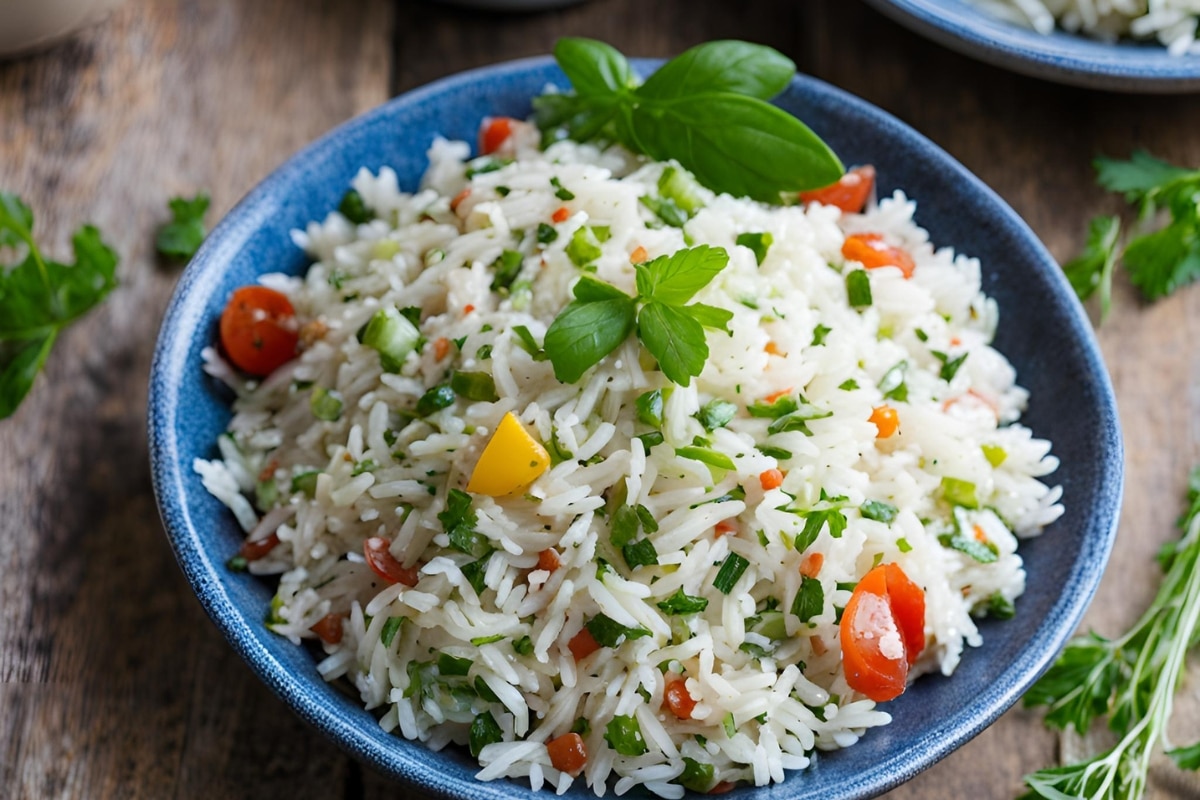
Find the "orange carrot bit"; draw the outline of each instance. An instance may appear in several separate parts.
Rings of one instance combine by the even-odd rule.
[[[801,563],[799,571],[804,577],[815,578],[822,568],[824,560],[824,555],[819,552],[814,552],[807,555]]]
[[[476,307],[472,304],[467,304],[463,309],[463,314],[468,315],[474,311]]]
[[[877,426],[877,438],[889,438],[898,431],[900,423],[898,413],[892,406],[885,405],[874,408],[868,420]]]
[[[452,211],[457,211],[459,205],[469,197],[472,191],[470,187],[464,189],[451,200],[450,207]]]
[[[737,526],[733,523],[727,520],[723,520],[715,524],[715,534],[718,538],[724,535],[734,534],[737,530]]]
[[[644,263],[648,258],[648,253],[644,247],[639,245],[630,255],[630,260],[634,265]]]
[[[760,473],[759,478],[761,487],[765,491],[769,491],[780,487],[783,483],[784,475],[781,470],[775,468],[771,468]]]
[[[568,641],[568,647],[572,654],[576,662],[581,661],[602,647],[595,639],[588,629],[584,627],[573,637]]]
[[[911,278],[916,266],[909,254],[902,249],[888,245],[878,233],[865,233],[848,236],[843,243],[842,252],[845,259],[860,262],[867,270],[890,266],[898,267],[906,278]]]
[[[434,354],[437,361],[443,360],[449,353],[451,343],[448,338],[440,337],[434,341]]]
[[[772,404],[783,396],[790,395],[793,390],[793,386],[788,388],[781,390],[766,396],[763,400],[768,404]]]
[[[709,795],[716,795],[728,793],[736,787],[736,783],[729,781],[720,781],[711,788],[707,793]]]
[[[482,155],[490,154],[497,151],[507,141],[511,134],[514,120],[507,117],[495,117],[487,120],[485,125],[481,129],[479,135],[479,150]]]
[[[786,353],[782,351],[774,341],[769,341],[763,348],[766,353],[777,356],[786,356]]]
[[[572,732],[549,740],[546,745],[552,766],[560,771],[576,777],[585,768],[588,758],[585,743],[580,734]]]
[[[956,347],[961,345],[962,341],[960,337],[954,336],[949,340],[949,344]]]
[[[820,636],[815,635],[810,637],[810,644],[815,655],[819,657],[824,655],[828,650],[827,646]]]
[[[549,548],[539,553],[537,565],[537,569],[552,572],[560,566],[561,562],[558,553],[553,548]]]
[[[980,525],[975,525],[973,529],[974,537],[978,542],[986,544],[990,541],[989,540],[985,532]]]
[[[343,620],[341,615],[331,613],[323,617],[309,629],[321,639],[328,644],[333,645],[339,644],[343,637]]]
[[[567,207],[563,206],[554,211],[551,218],[553,222],[558,223],[566,221],[570,216],[570,212]]]

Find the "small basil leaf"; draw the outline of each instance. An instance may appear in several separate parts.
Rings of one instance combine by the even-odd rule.
[[[640,336],[648,351],[654,356],[663,372],[671,381],[685,387],[689,385],[691,377],[700,375],[709,352],[703,327],[683,310],[658,302],[651,302],[644,306],[637,319]]]
[[[795,64],[784,55],[769,47],[736,40],[711,41],[692,48],[667,62],[636,90],[639,97],[666,99],[707,92],[728,92],[768,100],[783,91],[796,73]]]
[[[594,302],[577,301],[568,305],[552,323],[544,338],[544,349],[551,361],[557,380],[566,383],[574,383],[589,369],[614,350],[627,338],[634,328],[636,306],[632,298],[624,297]]]

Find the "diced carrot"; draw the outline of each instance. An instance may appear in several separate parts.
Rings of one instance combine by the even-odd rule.
[[[769,354],[777,356],[786,356],[785,352],[781,351],[777,344],[772,340],[765,345],[763,349]]]
[[[450,207],[452,211],[457,211],[460,204],[470,196],[472,189],[469,187],[462,190],[451,200]]]
[[[475,306],[472,304],[467,304],[463,309],[463,315],[467,315],[471,313],[475,310]]]
[[[877,438],[889,438],[898,431],[900,423],[898,413],[894,407],[884,405],[874,408],[868,420],[877,426]]]
[[[960,337],[954,335],[949,341],[950,346],[960,346],[962,341]]]
[[[975,525],[973,529],[974,536],[976,540],[982,543],[988,543],[989,540],[985,532],[980,525]]]
[[[280,542],[277,533],[273,532],[266,537],[253,541],[244,541],[239,550],[239,555],[247,561],[256,561],[268,555]]]
[[[784,477],[782,471],[776,468],[771,468],[760,473],[759,477],[761,486],[764,491],[768,491],[778,488],[782,485]]]
[[[546,745],[552,766],[560,771],[576,776],[585,768],[588,758],[585,744],[580,734],[572,732],[555,738],[548,741]]]
[[[321,640],[331,645],[336,645],[342,640],[343,634],[343,619],[341,615],[331,613],[323,617],[309,629],[321,639]]]
[[[482,155],[490,154],[498,150],[511,135],[513,119],[506,117],[494,117],[489,119],[481,129],[479,137],[479,150]]]
[[[570,210],[564,206],[554,211],[551,218],[553,222],[558,223],[565,222],[570,216]]]
[[[816,202],[837,207],[848,213],[857,213],[863,209],[874,186],[876,173],[874,167],[869,164],[849,170],[838,182],[822,188],[799,193],[799,200],[805,204]]]
[[[630,255],[630,261],[634,264],[639,264],[645,262],[648,257],[648,253],[644,247],[639,245]]]
[[[815,578],[822,568],[824,560],[824,555],[819,552],[814,552],[807,555],[801,563],[799,571],[804,576],[810,578]]]
[[[893,266],[900,269],[906,279],[911,277],[915,269],[915,265],[910,255],[902,249],[888,245],[878,233],[865,233],[848,236],[843,243],[842,254],[846,259],[859,262],[867,269],[874,269],[889,266]]]
[[[557,551],[552,548],[549,548],[539,553],[537,565],[537,569],[552,572],[560,566],[561,562]]]
[[[581,661],[591,654],[600,649],[601,645],[597,642],[588,629],[584,627],[573,637],[568,641],[568,646],[576,662]]]
[[[718,538],[721,536],[735,533],[737,530],[737,526],[733,523],[727,520],[723,520],[715,524],[715,534]]]
[[[451,343],[449,339],[445,337],[440,337],[434,341],[434,351],[435,359],[439,361],[445,358],[449,353]]]
[[[816,657],[822,656],[827,652],[828,648],[824,641],[820,636],[815,635],[810,637],[810,644]]]
[[[769,404],[773,403],[782,397],[790,394],[794,388],[789,387],[765,396],[764,401]]]
[[[680,719],[691,719],[693,711],[698,702],[690,694],[687,689],[685,679],[678,678],[668,681],[664,689],[664,705],[668,708]]]

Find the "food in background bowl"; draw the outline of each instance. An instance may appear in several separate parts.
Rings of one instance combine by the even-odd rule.
[[[902,185],[922,200],[917,217],[934,241],[982,256],[981,283],[1002,311],[1006,324],[997,328],[996,346],[1012,359],[1031,394],[1023,422],[1039,433],[1051,433],[1061,463],[1054,479],[1064,487],[1064,513],[1048,534],[1021,544],[1028,580],[1014,618],[976,620],[983,644],[968,651],[952,677],[925,675],[883,708],[894,717],[889,725],[868,731],[853,748],[819,752],[819,766],[769,788],[738,787],[735,797],[865,798],[899,784],[978,733],[1019,697],[1074,629],[1098,581],[1112,541],[1121,481],[1119,436],[1111,394],[1088,324],[1053,261],[1010,208],[947,155],[893,118],[821,82],[800,75],[789,83],[778,103],[804,119],[850,163],[876,162],[881,196]],[[474,139],[480,119],[496,112],[520,118],[530,114],[529,99],[550,84],[565,86],[563,75],[547,58],[467,73],[411,93],[335,131],[298,155],[249,195],[211,235],[182,279],[162,329],[151,381],[150,431],[156,491],[168,535],[197,597],[232,645],[288,705],[351,753],[393,777],[438,794],[499,800],[527,791],[518,780],[478,782],[479,764],[463,746],[434,750],[385,730],[343,682],[326,683],[310,648],[297,647],[262,624],[277,586],[275,581],[231,571],[223,565],[244,538],[227,509],[204,490],[193,459],[214,457],[213,442],[230,421],[228,399],[199,368],[202,350],[213,345],[222,311],[235,291],[276,270],[303,276],[311,264],[289,235],[335,208],[360,165],[377,176],[385,165],[395,169],[399,186],[416,187],[429,165],[425,152],[437,131],[458,139]],[[574,780],[566,796],[595,796],[583,780]],[[647,75],[657,64],[635,61],[637,72]]]
[[[1173,55],[1200,54],[1200,44],[1196,43],[1197,25],[1200,21],[1196,4],[1187,0],[1166,0],[1149,4],[1143,0],[1096,2],[1092,0],[967,0],[1001,19],[1032,28],[1042,34],[1049,35],[1057,28],[1109,41],[1127,37],[1160,42]]]
[[[293,236],[314,261],[303,277],[266,275],[260,288],[235,292],[220,325],[223,349],[249,380],[209,348],[205,365],[239,394],[219,459],[194,462],[208,489],[235,512],[249,536],[236,565],[281,577],[267,625],[282,636],[321,643],[323,677],[349,680],[385,729],[439,748],[457,742],[479,759],[479,778],[520,777],[564,791],[578,778],[599,792],[640,786],[667,798],[744,781],[763,786],[809,764],[814,751],[847,747],[891,717],[875,705],[897,697],[920,671],[953,672],[966,646],[981,644],[973,615],[1011,616],[1026,579],[1016,544],[1058,517],[1060,493],[1037,480],[1058,466],[1047,445],[1016,421],[1027,399],[1007,361],[990,345],[999,314],[980,288],[980,263],[933,245],[911,219],[916,206],[901,193],[868,205],[874,172],[864,167],[795,206],[773,206],[706,190],[677,164],[645,160],[620,149],[560,140],[541,150],[536,128],[500,118],[484,124],[480,159],[463,142],[434,141],[421,191],[402,193],[393,170],[361,171],[338,211]]]

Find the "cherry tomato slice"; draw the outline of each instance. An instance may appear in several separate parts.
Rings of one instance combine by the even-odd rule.
[[[415,586],[418,581],[418,570],[415,566],[406,568],[390,553],[390,540],[380,537],[371,537],[364,541],[364,554],[366,561],[372,570],[380,577],[391,584],[400,583],[410,587]]]
[[[814,202],[835,206],[848,213],[859,213],[866,204],[874,188],[876,172],[872,165],[864,165],[850,170],[835,183],[819,189],[799,193],[799,200],[805,204]]]
[[[697,703],[692,697],[686,687],[686,680],[679,678],[667,682],[664,691],[664,703],[679,719],[690,720]]]
[[[872,233],[849,235],[843,243],[842,254],[846,259],[861,262],[866,269],[874,269],[889,266],[893,266],[900,269],[906,279],[911,277],[915,269],[915,264],[909,254],[902,249],[888,245],[880,234]]]
[[[554,768],[576,777],[586,765],[588,757],[585,744],[580,734],[571,732],[550,740],[546,744],[551,763]]]
[[[321,639],[321,640],[331,645],[339,644],[342,639],[343,635],[343,619],[341,615],[331,613],[323,617],[309,629]]]
[[[248,561],[255,561],[263,558],[271,552],[276,546],[280,544],[280,540],[277,534],[273,532],[264,538],[253,541],[248,540],[243,542],[239,550],[239,555]]]
[[[568,647],[572,654],[576,662],[581,661],[601,647],[588,629],[584,627],[573,637],[568,641]]]
[[[251,375],[261,377],[268,375],[294,357],[299,336],[294,309],[286,295],[263,286],[246,286],[235,291],[222,314],[219,327],[221,344],[226,355],[237,368]]]
[[[875,566],[857,585],[843,613],[840,629],[843,663],[847,681],[851,688],[878,702],[894,699],[905,690],[909,668],[919,655],[924,644],[924,593],[894,564]]]
[[[507,117],[493,117],[481,128],[479,136],[479,152],[484,155],[496,152],[511,136],[513,120]]]

